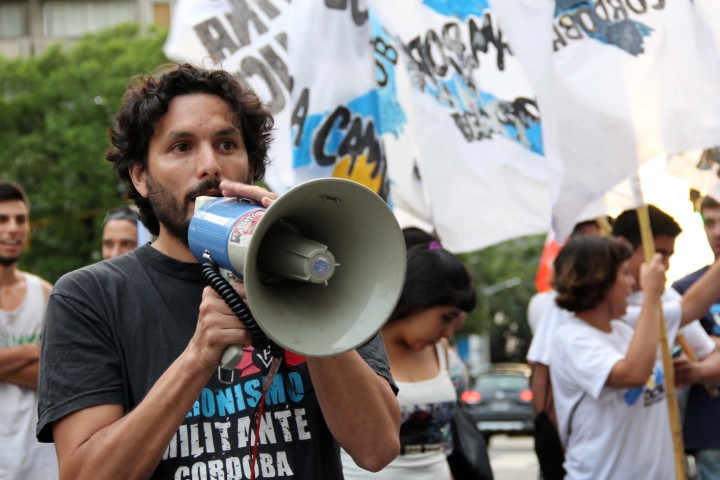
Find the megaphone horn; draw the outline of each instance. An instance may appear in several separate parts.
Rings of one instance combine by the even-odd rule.
[[[243,280],[252,315],[263,333],[280,347],[305,356],[325,356],[341,353],[358,347],[374,336],[391,314],[402,292],[406,267],[406,254],[402,231],[387,204],[374,192],[353,181],[336,178],[310,180],[289,190],[266,209],[243,199],[202,197],[196,199],[195,213],[190,223],[188,238],[191,251],[200,262],[205,262],[204,255],[210,256],[228,278]],[[235,362],[237,357],[226,361]]]

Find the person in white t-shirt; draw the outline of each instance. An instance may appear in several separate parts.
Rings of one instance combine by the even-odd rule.
[[[555,261],[555,283],[557,305],[575,314],[558,328],[553,342],[550,369],[560,436],[566,450],[564,466],[568,479],[674,478],[673,455],[665,394],[664,377],[661,363],[657,361],[658,327],[661,317],[660,300],[665,284],[665,270],[660,253],[641,269],[641,282],[644,298],[635,328],[618,319],[626,314],[627,298],[632,292],[635,282],[629,263],[631,252],[626,244],[617,239],[601,237],[586,237],[569,240]],[[667,319],[671,339],[679,326],[680,314]]]
[[[562,449],[557,433],[557,426],[553,403],[552,390],[549,377],[550,353],[552,349],[552,339],[556,330],[566,319],[572,317],[571,313],[557,306],[555,301],[556,293],[553,289],[539,292],[531,298],[527,308],[527,316],[529,325],[533,334],[532,340],[526,356],[527,360],[532,366],[531,386],[533,407],[535,411],[534,430],[534,449],[537,456],[541,473],[544,480],[562,480],[565,475],[562,465],[564,460]],[[569,238],[587,235],[599,235],[603,233],[598,219],[579,222],[574,228]]]
[[[533,393],[533,403],[537,415],[544,411],[548,411],[546,399],[551,402],[551,392],[548,388],[548,368],[550,360],[551,341],[556,329],[565,319],[569,317],[570,313],[558,307],[555,301],[556,294],[554,290],[547,290],[536,293],[530,300],[527,309],[527,318],[533,337],[526,357],[528,362],[533,366],[533,372],[531,386]],[[576,224],[569,238],[590,235],[603,235],[599,220],[587,220]]]
[[[707,310],[720,295],[720,278],[717,268],[711,272],[709,268],[707,277],[704,281],[706,287],[701,291],[684,298],[670,287],[663,292],[662,300],[665,316],[673,315],[680,310],[682,327],[679,332],[687,342],[693,353],[701,362],[687,366],[695,380],[702,381],[720,381],[720,353],[697,319],[702,317]],[[612,236],[622,240],[631,246],[630,270],[637,282],[633,293],[628,300],[629,305],[628,313],[623,319],[634,325],[643,298],[638,286],[640,266],[645,260],[637,211],[631,208],[618,215],[613,225]],[[661,255],[664,266],[669,269],[669,262],[675,251],[676,238],[682,231],[678,223],[667,213],[652,205],[647,206],[653,239],[654,251]],[[667,336],[674,340],[675,336]]]
[[[547,378],[547,370],[550,363],[550,356],[552,348],[552,339],[556,330],[564,321],[573,315],[569,312],[557,306],[555,301],[556,295],[555,289],[535,294],[531,299],[528,305],[528,320],[533,331],[533,338],[527,353],[527,360],[533,364],[533,381],[539,383],[540,378]],[[542,399],[547,392],[543,389],[534,384],[533,393],[533,401]],[[542,402],[536,404],[536,414],[543,410]]]
[[[588,326],[581,313],[604,287],[609,297],[612,277],[605,278],[605,286],[600,283],[605,264],[612,266],[617,260],[610,261],[607,255],[594,254],[585,247],[585,251],[560,255],[556,261],[556,303],[561,307],[575,312],[575,316],[559,328],[553,340],[554,349],[551,356],[551,378],[561,439],[566,449],[565,467],[568,471],[568,478],[612,478],[621,473],[622,477],[664,478],[660,458],[673,458],[665,394],[664,374],[657,352],[657,344],[653,350],[655,365],[644,388],[625,388],[613,383],[611,375],[618,358],[617,350],[625,346],[629,355],[633,345],[648,338],[643,334],[637,342],[631,332],[647,329],[647,308],[662,310],[666,323],[668,339],[675,339],[681,325],[690,324],[681,331],[699,356],[704,357],[701,363],[709,381],[718,380],[717,352],[702,330],[693,328],[694,321],[720,294],[720,261],[716,264],[680,298],[662,289],[657,297],[642,272],[644,264],[636,246],[622,263],[622,268],[632,280],[621,311],[612,310],[613,319],[622,319],[624,323],[612,321],[610,333]],[[654,427],[642,434],[657,440],[649,451],[657,457],[645,458],[638,452],[633,429],[638,428],[638,418],[647,418],[662,428]],[[674,242],[663,242],[664,236],[656,233],[654,240],[658,252],[653,260],[666,269]],[[585,450],[608,444],[609,451],[601,450],[601,457],[592,459]],[[649,470],[633,470],[630,464],[645,465]],[[657,343],[657,327],[653,327],[650,332]],[[583,302],[572,304],[571,293]],[[634,409],[641,396],[643,409]],[[622,245],[635,245],[630,241],[616,240]],[[664,451],[666,440],[670,447],[669,455]],[[577,434],[578,421],[584,435]],[[663,404],[663,409],[656,409],[655,403]],[[623,395],[611,388],[623,390]],[[602,308],[603,301],[594,308]],[[606,410],[613,405],[617,410]]]

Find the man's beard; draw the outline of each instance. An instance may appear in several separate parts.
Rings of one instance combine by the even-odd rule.
[[[0,257],[0,266],[4,267],[8,267],[13,265],[17,263],[20,257],[19,255],[11,257],[1,256]]]
[[[207,192],[220,190],[219,184],[219,180],[209,180],[201,182],[196,189],[187,193],[181,201],[177,200],[169,189],[160,184],[155,182],[149,174],[147,178],[148,197],[159,223],[163,225],[170,235],[180,240],[184,245],[189,247],[188,240],[188,235],[190,220],[187,216],[187,207],[192,200],[199,195],[207,194]]]

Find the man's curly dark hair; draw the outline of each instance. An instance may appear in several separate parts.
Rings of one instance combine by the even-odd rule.
[[[222,70],[209,70],[195,67],[189,64],[162,65],[149,75],[139,75],[131,78],[117,113],[114,126],[109,129],[111,146],[106,153],[106,159],[113,163],[116,173],[128,186],[127,196],[136,202],[141,214],[141,221],[153,235],[159,234],[159,222],[148,199],[143,199],[131,181],[130,168],[138,162],[147,168],[149,146],[156,122],[167,112],[172,99],[178,96],[193,94],[209,94],[219,96],[235,114],[234,124],[242,133],[249,159],[253,180],[257,181],[263,178],[268,161],[267,153],[272,140],[273,118],[269,110],[249,87],[244,86],[231,74]]]

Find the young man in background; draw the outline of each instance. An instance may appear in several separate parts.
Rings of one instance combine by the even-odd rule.
[[[57,464],[54,448],[37,441],[34,433],[37,420],[37,391],[41,332],[47,299],[52,286],[45,280],[16,268],[29,231],[29,204],[25,193],[19,184],[0,180],[0,426],[0,478],[17,479],[38,479],[43,480],[57,478]]]

